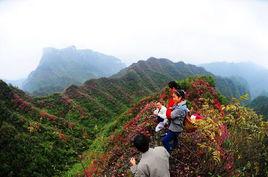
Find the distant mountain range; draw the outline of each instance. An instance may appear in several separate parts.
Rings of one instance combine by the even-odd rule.
[[[42,176],[51,176],[58,175],[69,168],[75,162],[77,162],[77,155],[85,151],[94,140],[98,134],[103,133],[103,127],[108,125],[115,128],[117,124],[110,124],[114,119],[119,116],[144,97],[157,94],[171,80],[177,80],[186,78],[190,76],[205,75],[213,75],[202,68],[180,62],[174,63],[166,59],[149,58],[148,60],[135,63],[109,78],[90,79],[80,86],[72,85],[68,87],[61,93],[56,93],[48,96],[40,97],[30,97],[22,91],[16,88],[9,86],[4,82],[0,80],[0,128],[1,136],[0,161],[4,162],[0,168],[0,176]],[[227,96],[239,96],[248,90],[237,85],[230,79],[220,78],[216,78],[218,83],[218,89],[223,91]],[[56,62],[53,60],[42,60],[39,65],[44,66],[46,62]],[[57,50],[49,49],[53,57]],[[67,51],[74,53],[75,48],[68,48]]]
[[[225,77],[232,77],[230,76],[240,77],[247,82],[252,98],[255,98],[260,95],[264,95],[267,94],[268,90],[268,69],[265,68],[261,66],[255,65],[257,64],[247,62],[243,63],[234,63],[220,62],[216,62],[214,63],[203,64],[199,66],[201,66],[205,68],[208,71],[216,75],[222,76]]]
[[[247,87],[247,83],[241,78],[235,77],[226,78],[228,77],[222,77],[216,76],[209,72],[201,68],[191,64],[186,65],[184,62],[180,62],[174,63],[167,59],[161,59],[157,61],[159,59],[152,57],[145,61],[139,61],[138,63],[134,64],[127,68],[122,70],[118,73],[112,76],[111,78],[115,78],[124,76],[126,74],[139,72],[137,73],[143,73],[149,77],[153,79],[158,79],[154,82],[159,84],[159,76],[163,77],[169,80],[174,80],[183,79],[192,75],[211,75],[216,78],[216,86],[217,90],[221,92],[224,95],[229,98],[234,97],[238,97],[243,94],[250,92]]]
[[[33,95],[45,95],[51,93],[64,91],[62,90],[72,84],[79,85],[90,79],[94,78],[107,77],[118,72],[126,66],[118,58],[110,56],[97,52],[87,49],[77,49],[73,46],[62,49],[48,48],[44,49],[42,58],[38,66],[28,77],[24,82],[21,88]]]

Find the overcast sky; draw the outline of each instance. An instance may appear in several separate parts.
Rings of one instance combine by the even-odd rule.
[[[117,57],[128,65],[139,60],[144,60],[151,56],[168,58],[174,61],[183,61],[187,63],[197,64],[215,61],[230,61],[234,62],[251,61],[268,68],[268,1],[262,0],[174,0],[95,0],[0,0],[0,78],[7,79],[17,79],[25,77],[38,66],[44,47],[50,47],[63,48],[74,44],[78,48],[87,48]]]

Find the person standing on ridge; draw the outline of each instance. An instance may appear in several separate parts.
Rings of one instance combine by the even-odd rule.
[[[186,117],[189,111],[186,104],[185,96],[185,92],[182,90],[175,90],[173,94],[174,107],[173,105],[172,110],[172,111],[170,114],[169,121],[170,119],[170,124],[169,129],[166,135],[163,137],[162,142],[167,151],[170,152],[177,146],[178,142],[178,136],[183,130],[183,124]],[[170,145],[170,143],[172,140],[174,144]]]

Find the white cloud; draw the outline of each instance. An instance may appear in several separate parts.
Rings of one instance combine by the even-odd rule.
[[[191,63],[200,63],[220,60],[233,61],[252,61],[268,67],[268,3],[264,1],[242,0],[194,0],[165,0],[137,0],[133,1],[127,0],[45,0],[15,0],[11,1],[0,1],[0,78],[15,79],[24,77],[37,66],[41,56],[42,48],[50,46],[59,48],[74,44],[79,48],[88,48],[119,57],[128,64],[152,56],[169,58],[175,61],[182,60]]]

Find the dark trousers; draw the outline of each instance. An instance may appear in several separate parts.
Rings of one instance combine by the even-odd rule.
[[[159,122],[163,122],[165,120],[159,116],[157,116],[157,121]]]
[[[178,134],[179,136],[180,132],[174,132],[170,130],[169,130],[165,136],[163,137],[162,142],[167,151],[170,152],[178,145]],[[173,141],[173,142],[171,145],[170,142]]]

